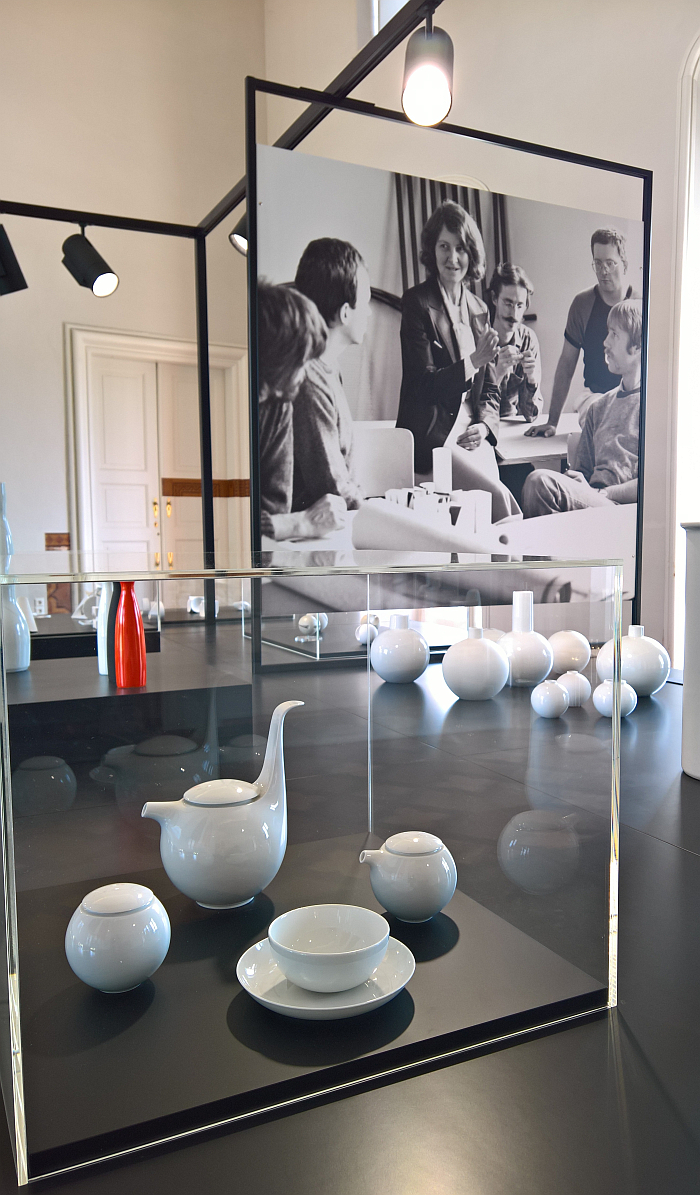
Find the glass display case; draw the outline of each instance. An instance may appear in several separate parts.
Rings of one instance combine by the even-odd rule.
[[[14,556],[2,578],[2,820],[7,967],[0,1039],[4,1094],[20,1183],[307,1101],[334,1091],[351,1091],[532,1033],[597,1015],[616,1001],[617,811],[620,726],[619,659],[621,568],[616,562],[490,562],[452,557],[395,563],[368,553],[336,567],[271,558],[264,569],[164,575],[126,567],[118,574],[66,555],[25,562]],[[151,636],[142,685],[120,688],[101,671],[95,630],[85,625],[91,651],[23,661],[15,643],[19,617],[46,583],[69,585],[73,606],[117,582],[135,598]],[[284,958],[304,948],[267,938],[269,924],[292,909],[334,905],[369,910],[388,921],[389,946],[370,978],[330,992],[310,991],[286,978]],[[596,649],[612,638],[616,665],[609,718],[592,705]],[[344,927],[327,936],[319,962],[372,949],[360,929]],[[570,670],[579,675],[568,694],[560,685],[532,697],[539,682]],[[97,620],[96,598],[82,607]]]

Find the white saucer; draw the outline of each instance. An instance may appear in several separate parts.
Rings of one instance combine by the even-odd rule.
[[[300,1019],[325,1020],[345,1018],[362,1014],[385,1004],[398,994],[410,980],[415,970],[415,960],[410,950],[399,941],[390,936],[386,955],[376,972],[370,979],[354,988],[336,993],[318,993],[303,989],[288,981],[271,955],[267,938],[248,949],[238,961],[236,973],[241,986],[261,1005],[278,1013]]]

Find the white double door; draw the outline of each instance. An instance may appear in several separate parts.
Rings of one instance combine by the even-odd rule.
[[[154,568],[163,572],[202,569],[203,555],[198,383],[195,365],[148,360],[92,351],[87,360],[87,403],[89,454],[90,540],[100,568]],[[213,474],[216,479],[247,478],[247,395],[241,393],[243,376],[240,359],[235,366],[210,368]],[[248,541],[248,499],[241,497],[215,497],[214,505],[216,564],[223,566],[241,559]],[[173,582],[184,591],[189,585]]]

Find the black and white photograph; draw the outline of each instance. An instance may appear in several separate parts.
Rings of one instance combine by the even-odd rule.
[[[625,563],[625,597],[633,597],[639,473],[643,247],[643,221],[490,192],[470,178],[428,180],[258,144],[257,159],[258,491],[262,548],[302,552],[364,550],[558,557],[622,557]]]

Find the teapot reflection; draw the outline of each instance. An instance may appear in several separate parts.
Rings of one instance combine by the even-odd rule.
[[[576,813],[563,814],[549,809],[536,809],[522,812],[509,821],[499,837],[497,851],[499,864],[506,877],[525,891],[534,895],[546,895],[562,887],[572,879],[577,870],[579,858],[579,840],[575,829]]]

